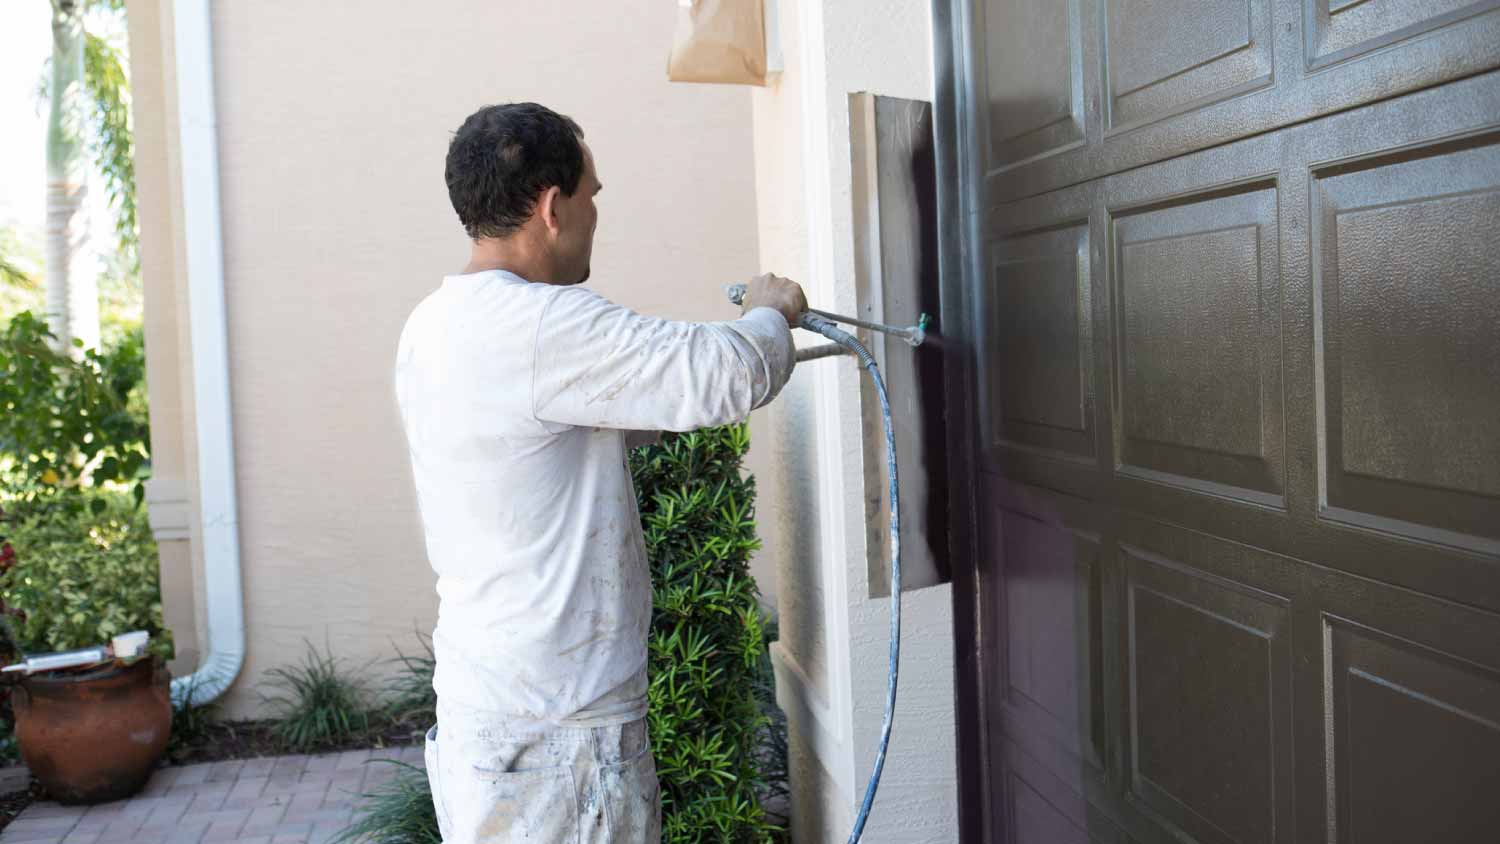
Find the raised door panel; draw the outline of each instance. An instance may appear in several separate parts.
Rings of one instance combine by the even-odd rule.
[[[1091,260],[1089,227],[1086,220],[1038,232],[1018,234],[999,241],[993,249],[992,277],[987,293],[991,330],[986,339],[993,365],[984,370],[988,416],[987,439],[992,448],[1017,448],[1039,451],[1090,464],[1095,463],[1094,382],[1091,309]]]
[[[1104,52],[1108,94],[1108,130],[1114,132],[1157,120],[1268,85],[1272,77],[1271,0],[1104,0]]]
[[[1279,264],[1277,256],[1277,195],[1274,185],[1262,183],[1223,192],[1190,195],[1168,204],[1113,214],[1111,230],[1117,348],[1115,363],[1120,412],[1115,416],[1118,473],[1279,508],[1284,487]],[[1165,193],[1178,186],[1162,184]]]
[[[1500,136],[1488,135],[1316,171],[1312,199],[1314,293],[1319,313],[1318,361],[1325,481],[1324,518],[1426,541],[1492,553],[1500,552],[1500,377],[1500,183]]]
[[[1339,844],[1406,844],[1415,840],[1473,844],[1493,841],[1500,819],[1500,673],[1494,665],[1482,664],[1330,614],[1325,616],[1327,720],[1334,826]],[[1493,617],[1472,635],[1500,636]]]
[[[1310,0],[1307,15],[1307,55],[1309,66],[1316,67],[1329,64],[1395,44],[1412,40],[1439,29],[1459,23],[1500,6],[1492,0],[1340,0]]]
[[[1197,842],[1290,842],[1291,662],[1289,624],[1290,602],[1286,598],[1211,575],[1187,563],[1169,560],[1127,545],[1122,549],[1126,582],[1126,785],[1128,797],[1148,815],[1186,832]]]
[[[985,31],[991,145],[989,166],[1001,169],[1080,145],[1086,135],[1082,85],[1084,71],[1080,0],[1005,0],[990,5],[985,14]]]

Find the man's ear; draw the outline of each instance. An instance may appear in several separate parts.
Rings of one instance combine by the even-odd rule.
[[[558,215],[558,201],[562,195],[559,186],[550,186],[539,197],[536,208],[537,215],[549,233],[556,235],[560,230],[560,221]]]

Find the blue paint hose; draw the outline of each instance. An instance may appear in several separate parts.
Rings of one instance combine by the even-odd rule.
[[[849,844],[859,844],[873,803],[887,754],[895,707],[899,667],[901,594],[899,491],[896,460],[896,450],[890,406],[885,385],[873,356],[854,336],[818,315],[807,313],[800,318],[799,327],[818,333],[854,354],[871,378],[877,391],[883,419],[889,479],[890,536],[891,554],[890,615],[890,643],[887,686],[884,716],[874,764],[859,811],[848,840]]]
[[[899,670],[901,593],[899,489],[893,423],[886,387],[873,356],[857,338],[836,326],[834,320],[858,325],[898,337],[915,347],[924,343],[929,317],[923,314],[918,325],[904,329],[811,310],[800,317],[798,326],[821,335],[836,344],[798,350],[796,357],[799,362],[829,356],[846,350],[854,354],[873,381],[880,403],[885,436],[889,481],[890,537],[891,551],[890,638],[886,700],[883,720],[874,765],[847,844],[860,842],[878,787],[888,749],[894,714]],[[740,305],[745,294],[745,285],[731,285],[725,289],[730,301]]]

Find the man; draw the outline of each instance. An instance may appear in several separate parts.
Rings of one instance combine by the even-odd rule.
[[[438,724],[427,734],[426,761],[438,821],[446,844],[509,842],[657,842],[661,833],[658,785],[646,737],[646,642],[651,610],[651,583],[625,454],[641,431],[686,430],[741,420],[778,393],[794,366],[790,327],[807,306],[798,284],[766,275],[750,283],[741,320],[723,323],[672,322],[640,316],[576,285],[588,278],[600,181],[582,132],[572,120],[533,103],[487,106],[466,119],[450,143],[445,172],[451,202],[472,241],[470,261],[413,309],[400,338],[394,376],[431,563],[438,575],[440,616],[434,635]]]

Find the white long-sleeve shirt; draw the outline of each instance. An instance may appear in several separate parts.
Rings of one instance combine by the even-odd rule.
[[[738,421],[775,396],[792,372],[794,350],[786,320],[775,310],[758,307],[732,323],[690,323],[647,318],[584,289],[532,283],[502,270],[446,277],[410,314],[401,336],[395,367],[395,390],[406,433],[430,565],[438,573],[439,619],[433,635],[437,695],[472,709],[575,727],[623,723],[644,715],[651,583],[626,455],[627,430],[686,430]]]

